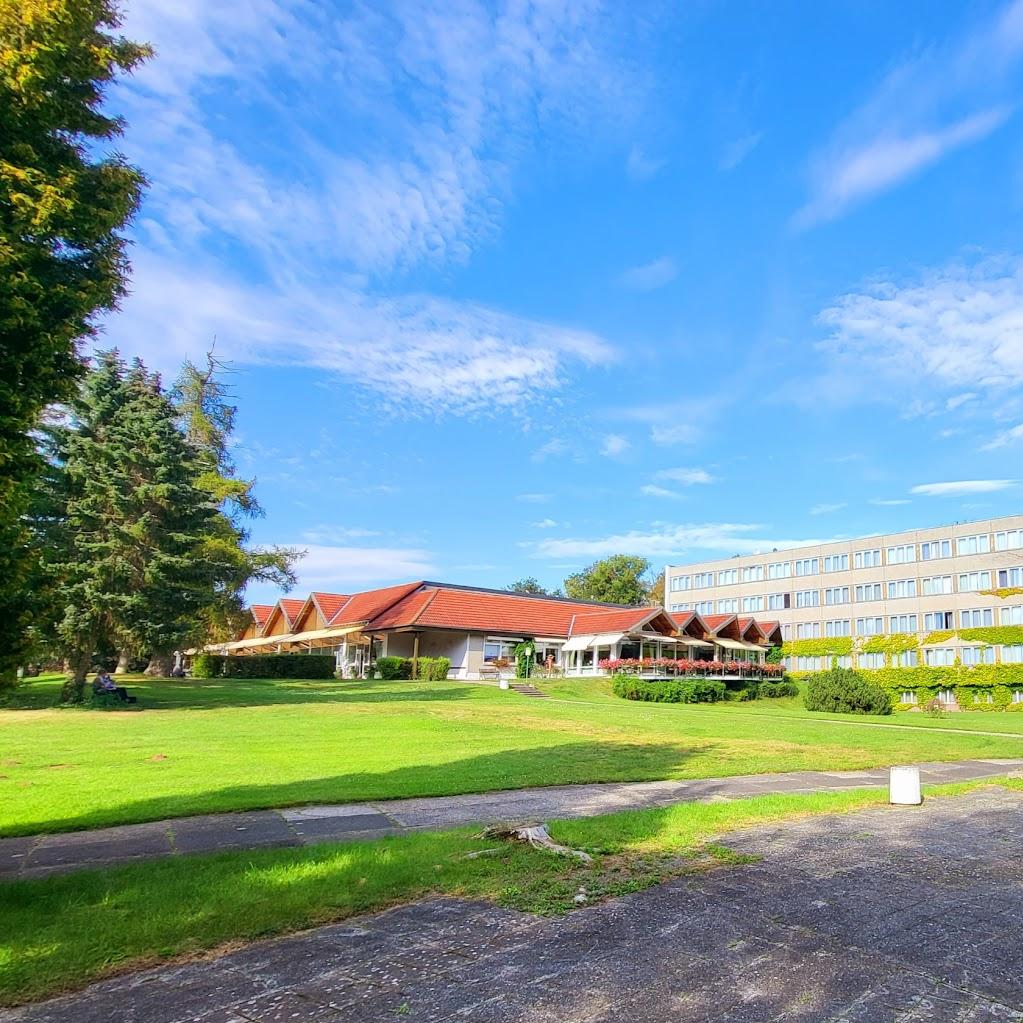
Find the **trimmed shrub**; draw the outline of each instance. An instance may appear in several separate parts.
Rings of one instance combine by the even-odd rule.
[[[375,664],[381,678],[385,680],[407,680],[411,678],[412,670],[412,659],[391,656],[377,658]]]
[[[199,679],[207,679],[221,677],[225,656],[207,653],[203,653],[195,656],[192,663],[191,672],[192,677]]]
[[[828,671],[809,676],[804,702],[806,710],[833,713],[851,713],[885,715],[892,713],[893,707],[891,696],[886,689],[852,669],[835,667]]]
[[[760,698],[772,698],[791,697],[798,696],[799,692],[799,688],[796,683],[789,681],[780,681],[776,682],[764,682],[760,684],[758,694]]]
[[[417,664],[418,674],[418,679],[424,681],[441,681],[446,679],[451,665],[450,659],[446,657],[420,657]]]
[[[614,694],[625,699],[654,702],[685,703],[716,702],[725,699],[725,683],[719,680],[697,679],[644,680],[633,676],[619,675],[613,678],[612,687]]]
[[[335,668],[334,658],[326,655],[304,654],[265,654],[267,655],[229,656],[224,658],[220,677],[245,679],[333,679]]]

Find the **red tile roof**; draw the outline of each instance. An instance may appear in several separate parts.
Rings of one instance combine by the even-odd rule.
[[[757,623],[764,635],[766,641],[771,641],[777,632],[777,640],[780,641],[781,637],[780,623],[776,621],[765,622],[759,621]]]
[[[358,593],[351,596],[338,610],[328,624],[332,627],[365,623],[373,620],[404,597],[413,592],[423,585],[420,581]]]
[[[313,592],[310,596],[318,607],[325,623],[329,622],[333,619],[344,604],[351,599],[351,595],[322,592]]]
[[[293,625],[304,605],[305,601],[300,599],[286,598],[282,598],[277,602],[289,626]]]
[[[708,631],[715,632],[724,625],[736,618],[735,614],[715,614],[703,616],[703,620],[707,626]]]
[[[273,605],[259,604],[255,604],[250,607],[251,614],[255,623],[260,627],[264,625],[273,609]]]
[[[660,607],[640,607],[640,608],[601,610],[589,609],[576,614],[572,623],[570,635],[577,635],[617,632],[626,632],[637,628],[655,613],[665,614]]]

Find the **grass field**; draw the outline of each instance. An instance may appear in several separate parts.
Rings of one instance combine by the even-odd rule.
[[[434,894],[484,898],[510,908],[546,913],[568,911],[580,886],[593,901],[642,889],[672,876],[737,861],[732,853],[708,842],[734,829],[801,815],[841,812],[884,802],[883,792],[859,791],[810,795],[774,795],[723,803],[685,805],[556,823],[550,828],[556,840],[594,853],[593,865],[512,844],[497,855],[465,860],[465,853],[502,844],[474,839],[468,830],[411,835],[374,842],[181,858],[0,885],[0,1004],[14,1004],[78,987],[101,976],[287,931],[296,930]],[[935,789],[928,797],[978,788],[976,783]],[[1009,779],[1004,784],[1023,789],[1023,780]]]
[[[610,696],[604,680],[543,683],[554,700],[531,700],[493,687],[451,683],[384,682],[131,681],[142,710],[54,709],[60,679],[36,680],[15,691],[0,712],[0,836],[78,829],[201,813],[311,803],[449,794],[564,783],[704,777],[804,769],[846,769],[931,760],[1023,756],[1023,714],[962,714],[938,720],[906,714],[874,719],[832,719],[805,712],[798,700],[690,706],[631,703]]]

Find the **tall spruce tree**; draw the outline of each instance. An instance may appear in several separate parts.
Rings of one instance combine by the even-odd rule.
[[[209,559],[205,538],[218,511],[208,492],[197,486],[200,467],[195,453],[177,426],[177,413],[155,377],[137,360],[128,369],[114,351],[98,355],[96,368],[87,376],[62,444],[65,535],[61,564],[53,566],[63,613],[57,628],[72,670],[62,697],[69,702],[81,701],[85,676],[99,645],[113,643],[139,650],[168,651],[180,644],[193,631],[195,619],[206,603],[220,566]]]
[[[30,610],[26,597],[37,570],[35,549],[26,525],[39,466],[32,434],[46,405],[70,397],[81,367],[77,351],[79,340],[93,334],[95,313],[114,307],[125,288],[127,265],[122,230],[138,206],[144,176],[106,148],[124,130],[121,120],[103,114],[104,90],[119,74],[129,72],[149,55],[149,49],[112,34],[119,24],[118,6],[111,0],[0,0],[0,367],[0,669],[0,680],[9,676],[26,651]]]
[[[220,568],[208,601],[197,618],[195,641],[223,638],[235,631],[244,618],[244,589],[251,581],[269,582],[287,591],[296,583],[294,567],[304,552],[292,548],[252,546],[246,521],[264,515],[254,492],[255,481],[241,478],[230,452],[237,411],[223,377],[228,368],[209,350],[203,367],[186,360],[172,394],[181,428],[197,456],[200,472],[196,484],[207,492],[218,507],[218,514],[210,520],[204,539],[208,560]]]

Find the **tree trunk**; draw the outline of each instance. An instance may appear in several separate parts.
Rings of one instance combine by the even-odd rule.
[[[61,692],[61,702],[69,704],[79,704],[83,702],[85,682],[91,664],[92,652],[90,644],[89,649],[77,652],[69,659],[70,671]]]
[[[131,661],[133,660],[133,654],[129,649],[125,648],[120,651],[118,659],[117,665],[114,671],[114,675],[120,675],[128,673]]]
[[[166,678],[171,676],[171,672],[173,665],[173,652],[153,652],[150,661],[143,673],[148,676]]]

